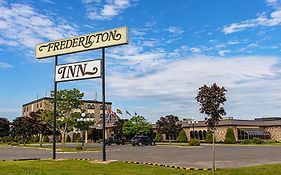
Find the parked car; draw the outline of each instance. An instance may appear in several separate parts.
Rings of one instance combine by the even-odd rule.
[[[119,145],[124,143],[124,140],[123,140],[119,138],[114,137],[110,137],[106,140],[106,144],[109,145],[115,144]]]
[[[131,141],[132,146],[138,145],[139,146],[146,145],[146,146],[148,145],[155,146],[155,141],[152,139],[146,136],[136,136],[132,138]]]

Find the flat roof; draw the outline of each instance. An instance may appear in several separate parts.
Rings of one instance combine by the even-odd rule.
[[[28,105],[32,104],[45,100],[51,100],[54,98],[50,97],[43,97],[41,98],[40,98],[36,100],[34,100],[25,104],[22,105],[23,107]],[[93,100],[80,100],[84,103],[95,103],[102,104],[102,102],[101,101]],[[112,104],[112,102],[106,102],[106,104]]]

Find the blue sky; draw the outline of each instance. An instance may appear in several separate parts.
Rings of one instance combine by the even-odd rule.
[[[257,0],[253,1],[237,0],[228,1],[218,0],[209,1],[197,0],[164,0],[160,1],[120,0],[79,0],[65,1],[43,0],[10,1],[0,0],[0,116],[11,120],[21,115],[21,108],[23,104],[50,93],[53,89],[54,59],[35,60],[35,45],[39,43],[125,26],[129,28],[129,45],[106,48],[106,80],[107,84],[106,95],[107,100],[113,102],[113,109],[120,108],[125,114],[125,110],[145,116],[149,121],[154,122],[162,116],[170,114],[176,115],[182,118],[192,117],[199,120],[205,117],[199,113],[199,106],[195,100],[199,87],[205,84],[209,85],[216,83],[228,89],[225,107],[228,116],[241,119],[252,119],[256,117],[281,116],[281,1],[277,0]],[[94,79],[59,84],[58,89],[77,88],[85,93],[85,99],[93,99],[98,93],[98,100],[101,100],[101,90],[100,79]],[[101,50],[95,50],[81,53],[59,56],[59,63],[68,63],[101,57]]]

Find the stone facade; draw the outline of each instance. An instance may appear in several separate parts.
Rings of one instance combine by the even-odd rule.
[[[264,127],[264,129],[265,131],[270,133],[271,135],[271,139],[274,140],[281,141],[281,126],[273,126],[269,127]]]

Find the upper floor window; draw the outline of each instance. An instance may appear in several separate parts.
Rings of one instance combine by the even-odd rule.
[[[88,109],[95,109],[95,105],[93,104],[88,104]]]
[[[103,105],[101,105],[100,108],[101,111],[103,109]],[[105,104],[105,110],[107,110],[107,106]]]

